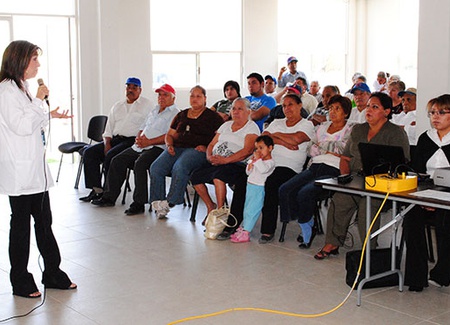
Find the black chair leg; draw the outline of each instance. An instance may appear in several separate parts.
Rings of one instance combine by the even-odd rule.
[[[190,220],[191,222],[195,222],[196,220],[196,214],[200,197],[199,196],[197,192],[195,192],[193,200],[193,203],[192,207]]]
[[[79,165],[77,173],[77,176],[74,188],[77,189],[78,189],[78,187],[81,175],[83,164],[83,156],[81,156],[80,159]]]
[[[433,248],[432,236],[431,231],[431,227],[430,225],[426,225],[426,234],[428,250],[428,259],[431,263],[435,263],[434,253]]]
[[[61,154],[61,155],[58,171],[56,181],[57,183],[59,180],[60,172],[62,163],[63,157],[64,154]]]
[[[127,169],[126,180],[124,188],[124,191],[122,201],[122,205],[124,205],[126,201],[126,196],[128,191],[131,191],[131,187],[130,186],[129,181],[131,170],[129,169]]]
[[[288,222],[283,222],[282,225],[282,227],[280,235],[279,242],[284,242],[284,239],[287,226]]]

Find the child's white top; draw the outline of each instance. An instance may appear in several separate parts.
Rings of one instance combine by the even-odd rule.
[[[253,169],[249,171],[249,164],[254,160],[250,160],[247,166],[246,171],[249,176],[247,181],[252,184],[257,185],[264,186],[266,180],[271,174],[275,168],[275,161],[272,159],[265,160],[259,159],[253,163]]]

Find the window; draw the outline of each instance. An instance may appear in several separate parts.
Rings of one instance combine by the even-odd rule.
[[[298,58],[297,68],[305,72],[309,80],[319,80],[323,88],[326,84],[338,85],[341,91],[346,91],[351,85],[351,76],[356,72],[361,72],[366,76],[369,87],[373,84],[379,71],[384,71],[400,76],[407,86],[416,87],[417,83],[417,61],[419,0],[385,0],[369,1],[347,0],[323,0],[319,1],[299,0],[278,0],[278,8],[279,66],[285,66],[287,57],[292,55]],[[290,12],[295,12],[296,16],[289,15]]]
[[[242,25],[242,5],[241,0],[229,0],[218,10],[216,1],[200,0],[150,0],[150,28],[153,69],[153,87],[157,87],[166,82],[178,88],[190,88],[196,84],[200,84],[205,87],[221,89],[225,81],[231,79],[240,80],[241,71]]]

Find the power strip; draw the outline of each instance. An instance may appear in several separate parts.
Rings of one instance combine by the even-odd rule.
[[[377,174],[379,175],[365,176],[365,189],[372,190],[385,193],[389,193],[402,192],[412,190],[417,188],[417,176],[408,176],[404,174],[400,175],[400,177],[395,178],[387,174]]]

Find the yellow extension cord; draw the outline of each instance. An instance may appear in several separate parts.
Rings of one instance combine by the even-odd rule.
[[[389,195],[389,191],[385,197],[380,207],[371,223],[363,244],[362,249],[360,263],[358,268],[357,275],[351,288],[349,292],[343,301],[333,308],[327,311],[321,313],[311,314],[301,314],[261,308],[245,307],[232,308],[211,313],[194,316],[189,317],[181,319],[168,323],[168,325],[172,325],[181,323],[193,320],[206,318],[221,315],[229,312],[240,311],[255,311],[275,314],[294,317],[305,318],[315,318],[324,316],[332,313],[342,307],[347,301],[350,297],[356,285],[359,278],[362,265],[367,242],[370,236],[371,231],[375,222],[379,216],[384,205]]]

